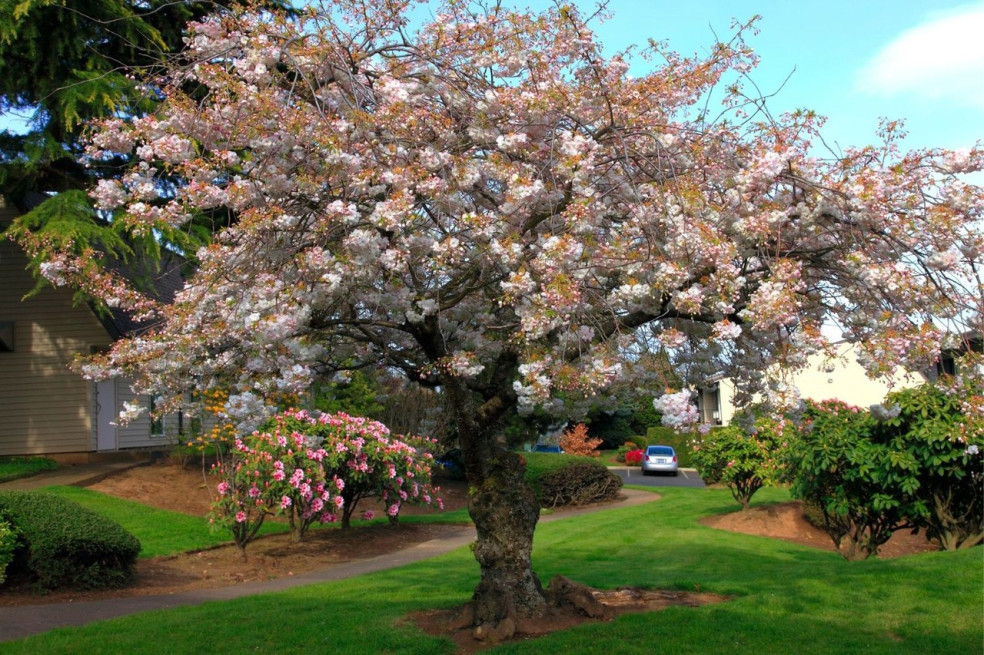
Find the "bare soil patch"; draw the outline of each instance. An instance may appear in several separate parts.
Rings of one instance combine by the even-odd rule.
[[[807,521],[803,514],[802,504],[799,500],[784,503],[757,507],[753,506],[747,511],[741,511],[708,517],[700,521],[703,525],[724,530],[779,539],[830,551],[836,551],[833,541],[826,532]],[[879,551],[879,557],[890,558],[938,550],[940,545],[936,542],[927,540],[924,534],[914,534],[904,531],[897,531]]]

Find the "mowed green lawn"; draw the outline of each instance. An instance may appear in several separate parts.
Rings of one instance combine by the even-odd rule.
[[[673,608],[661,612],[626,615],[610,623],[594,624],[533,640],[499,646],[493,653],[697,653],[856,654],[970,654],[984,651],[984,549],[952,553],[932,553],[891,560],[847,562],[835,554],[788,543],[709,529],[698,524],[700,516],[737,509],[727,490],[663,488],[661,500],[637,507],[613,509],[541,525],[536,533],[535,566],[544,582],[559,573],[595,587],[612,588],[628,585],[660,589],[698,590],[730,595],[734,600],[700,608]],[[466,547],[431,560],[346,581],[321,584],[236,600],[131,616],[72,629],[61,629],[16,642],[0,643],[0,653],[152,653],[156,655],[190,653],[454,653],[450,641],[425,635],[402,618],[410,611],[453,606],[468,600],[479,570]],[[788,499],[785,491],[768,489],[757,494],[755,505]]]

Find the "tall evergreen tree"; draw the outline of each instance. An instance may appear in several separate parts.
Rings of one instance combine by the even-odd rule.
[[[147,82],[157,68],[182,49],[185,24],[235,4],[231,0],[9,0],[0,4],[0,117],[26,119],[28,130],[22,134],[7,127],[0,135],[0,196],[26,213],[8,230],[40,264],[41,244],[53,244],[76,252],[93,247],[116,258],[159,256],[162,234],[137,236],[124,233],[94,210],[84,190],[103,178],[116,176],[126,162],[119,160],[102,161],[88,167],[80,164],[81,140],[89,120],[117,116],[135,116],[151,111],[158,101],[157,89]],[[208,234],[208,225],[162,237],[175,248],[189,250]],[[284,7],[283,0],[272,0],[263,4]]]

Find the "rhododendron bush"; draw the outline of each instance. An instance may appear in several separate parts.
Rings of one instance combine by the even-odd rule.
[[[752,497],[761,487],[781,482],[784,465],[784,459],[789,440],[788,432],[795,438],[796,426],[781,418],[745,416],[739,413],[729,426],[714,430],[696,439],[693,445],[692,461],[702,480],[708,484],[724,484],[728,486],[735,500],[742,505],[743,510],[747,510]]]
[[[237,544],[244,551],[268,515],[286,516],[295,539],[301,539],[312,524],[340,522],[347,528],[360,500],[369,497],[379,498],[385,506],[387,515],[395,521],[404,502],[441,506],[431,481],[431,453],[418,449],[430,444],[425,438],[394,438],[385,426],[375,421],[343,414],[311,413],[301,410],[289,410],[275,416],[264,428],[236,440],[233,451],[212,468],[218,479],[211,520],[230,529]],[[367,509],[362,518],[373,519],[373,512]]]
[[[828,320],[861,345],[864,363],[874,374],[932,364],[946,335],[981,328],[981,189],[963,180],[984,163],[982,150],[903,152],[898,124],[885,123],[880,143],[826,158],[815,153],[822,120],[808,111],[773,117],[744,95],[740,81],[756,62],[739,29],[730,43],[717,43],[706,57],[681,57],[652,41],[649,74],[628,76],[631,53],[604,56],[590,26],[570,4],[534,15],[455,1],[433,8],[432,21],[411,30],[401,0],[340,0],[291,20],[271,14],[226,14],[190,25],[187,57],[154,82],[164,102],[156,115],[106,121],[94,130],[87,157],[96,162],[125,151],[137,159],[132,168],[92,190],[98,205],[134,233],[185,225],[200,212],[226,214],[230,225],[197,254],[197,269],[173,305],[162,308],[112,275],[83,274],[89,263],[54,252],[46,273],[59,282],[76,283],[107,302],[160,320],[156,329],[120,343],[86,367],[90,375],[130,374],[139,390],[182,405],[190,388],[231,387],[237,400],[239,429],[249,433],[272,411],[254,400],[274,391],[303,391],[316,375],[379,364],[442,392],[459,439],[479,539],[474,552],[483,572],[474,596],[474,624],[510,631],[514,621],[544,611],[544,594],[529,561],[538,503],[523,481],[522,461],[504,450],[499,433],[505,416],[538,408],[557,414],[580,410],[579,401],[641,374],[638,344],[643,336],[686,358],[686,383],[712,372],[731,375],[743,397],[756,392],[778,405],[797,402],[771,365],[795,368],[829,345],[820,327]],[[664,407],[681,411],[680,424],[692,414],[676,395]],[[723,99],[718,120],[706,108]]]

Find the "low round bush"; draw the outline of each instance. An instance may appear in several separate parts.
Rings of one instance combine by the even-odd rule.
[[[74,502],[48,494],[34,492],[0,491],[0,512],[6,513],[9,521],[21,535],[7,574],[33,580],[41,590],[68,587],[80,589],[93,589],[124,586],[132,579],[132,569],[140,549],[140,542],[117,523]]]
[[[578,462],[546,473],[539,479],[539,495],[541,506],[546,507],[574,506],[613,500],[617,497],[622,485],[622,479],[601,465],[585,462]]]

